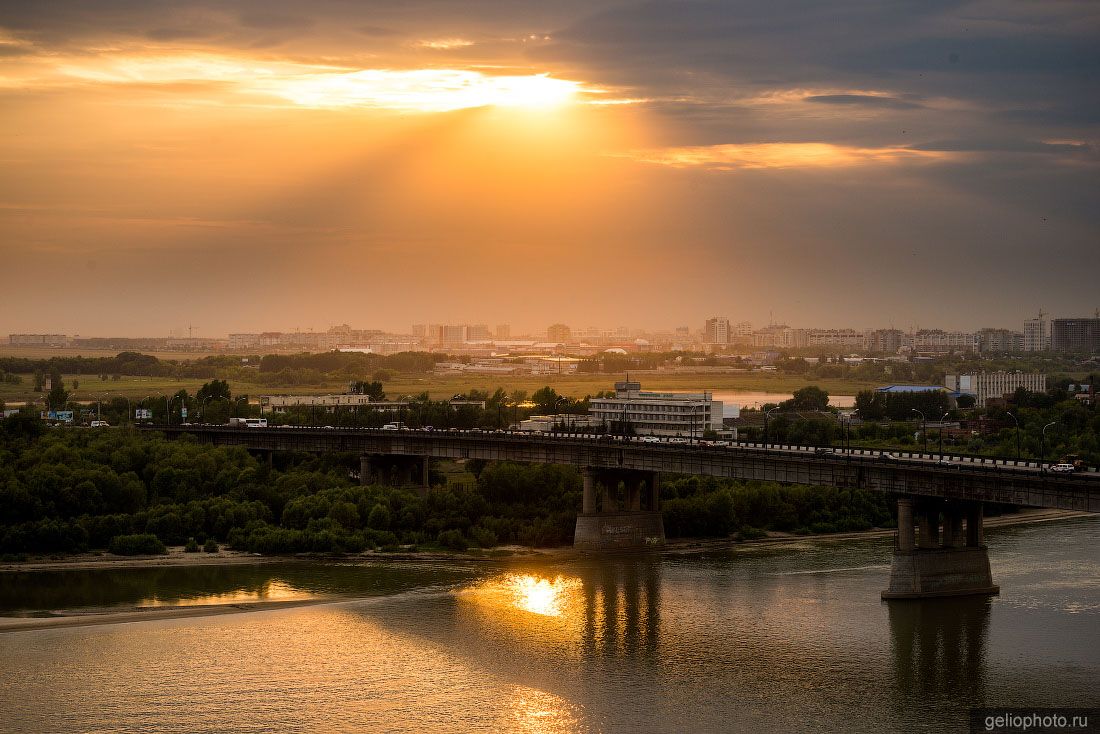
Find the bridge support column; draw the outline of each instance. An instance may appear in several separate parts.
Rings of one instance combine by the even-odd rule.
[[[647,485],[649,492],[649,496],[648,511],[659,511],[660,476],[658,472],[652,472],[649,477]]]
[[[579,549],[596,550],[639,549],[663,544],[665,539],[662,516],[658,508],[659,479],[656,472],[587,468],[583,470],[584,486],[582,511],[577,518],[574,547]],[[620,481],[625,485],[625,497],[620,510],[615,494]],[[598,511],[596,499],[597,483],[603,486],[603,500]],[[646,499],[643,503],[642,482],[647,486]],[[641,509],[644,503],[648,509]]]
[[[946,502],[937,499],[901,497],[898,501],[898,533],[893,556],[889,588],[882,592],[882,598],[887,600],[969,595],[996,594],[1000,590],[992,581],[987,549],[981,542],[982,516],[980,502]],[[914,544],[913,515],[917,517],[919,536]],[[945,527],[941,537],[939,520],[942,511]],[[966,521],[965,533],[962,526],[964,516]]]
[[[587,515],[594,514],[596,510],[596,483],[597,479],[594,470],[589,468],[582,469],[583,485],[582,514]]]
[[[629,510],[635,512],[641,511],[641,485],[643,480],[638,477],[631,477],[625,483],[627,495],[626,499]]]
[[[375,482],[375,478],[371,455],[362,455],[360,459],[360,486],[369,486]]]
[[[898,550],[904,552],[912,552],[915,548],[915,531],[913,521],[913,499],[906,497],[898,499],[898,511],[897,524],[898,528],[897,545]]]

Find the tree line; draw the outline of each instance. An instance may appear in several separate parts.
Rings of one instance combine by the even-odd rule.
[[[118,431],[73,431],[50,429],[27,411],[8,416],[0,425],[0,552],[9,558],[31,553],[69,553],[101,548],[120,553],[156,552],[160,544],[200,546],[211,542],[258,553],[335,552],[445,547],[454,550],[514,543],[532,546],[570,545],[581,498],[581,476],[574,467],[469,461],[474,482],[451,484],[433,470],[431,489],[422,495],[408,488],[359,485],[354,474],[359,458],[354,455],[279,454],[273,467],[238,448],[205,446],[185,437],[170,441],[156,435]],[[858,528],[890,522],[883,503],[861,494],[824,488],[789,489],[770,484],[743,484],[725,480],[686,478],[666,481],[661,491],[670,536],[721,536],[767,528],[812,532]]]

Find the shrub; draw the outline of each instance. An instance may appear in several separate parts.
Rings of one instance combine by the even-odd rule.
[[[745,540],[753,540],[767,537],[767,532],[761,529],[750,526],[745,526],[740,532],[741,538]]]
[[[465,551],[468,547],[468,543],[461,531],[455,530],[442,531],[438,536],[438,542],[447,549],[460,552]]]
[[[116,555],[158,555],[167,553],[167,548],[155,534],[135,534],[133,535],[122,535],[112,538],[109,544],[109,552]]]
[[[207,539],[202,549],[207,553],[218,553],[220,549],[218,542],[212,537]]]
[[[197,542],[193,537],[189,537],[184,549],[184,552],[189,553],[195,553],[199,552],[199,546]]]
[[[470,530],[471,539],[481,548],[492,548],[496,546],[498,542],[498,537],[493,531],[480,526],[476,526]]]

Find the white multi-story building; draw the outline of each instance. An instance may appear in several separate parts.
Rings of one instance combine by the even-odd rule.
[[[1023,351],[1028,352],[1049,350],[1051,345],[1051,322],[1041,316],[1037,318],[1025,320],[1023,326]]]
[[[228,339],[228,346],[230,350],[249,349],[260,345],[260,335],[257,333],[230,333]]]
[[[595,398],[590,400],[589,414],[600,423],[607,426],[627,424],[638,434],[691,437],[701,437],[705,430],[721,431],[723,427],[723,403],[713,399],[710,392],[696,393],[642,392],[640,382],[623,381],[615,383],[615,397]]]
[[[60,334],[9,334],[9,344],[13,346],[38,346],[61,347],[71,346],[73,341],[72,337]]]
[[[914,351],[920,354],[947,354],[953,352],[977,352],[979,345],[977,335],[973,333],[959,332],[950,332],[936,329],[918,331],[913,335],[912,346]]]
[[[977,407],[985,407],[987,401],[991,398],[999,399],[1011,394],[1021,387],[1031,392],[1045,393],[1047,388],[1047,375],[1038,373],[1008,372],[985,373],[954,375],[945,375],[945,386],[951,391],[974,396]]]
[[[1006,329],[996,328],[982,328],[977,333],[980,351],[984,353],[1017,353],[1023,350],[1023,334]]]
[[[867,337],[865,333],[852,329],[813,329],[808,331],[806,345],[811,347],[824,346],[840,347],[856,351],[864,351],[867,346]]]

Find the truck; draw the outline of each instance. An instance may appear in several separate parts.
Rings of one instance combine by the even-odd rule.
[[[231,417],[229,421],[228,425],[232,427],[247,428],[265,428],[269,426],[266,418],[255,418],[251,417],[245,418],[241,418]]]

